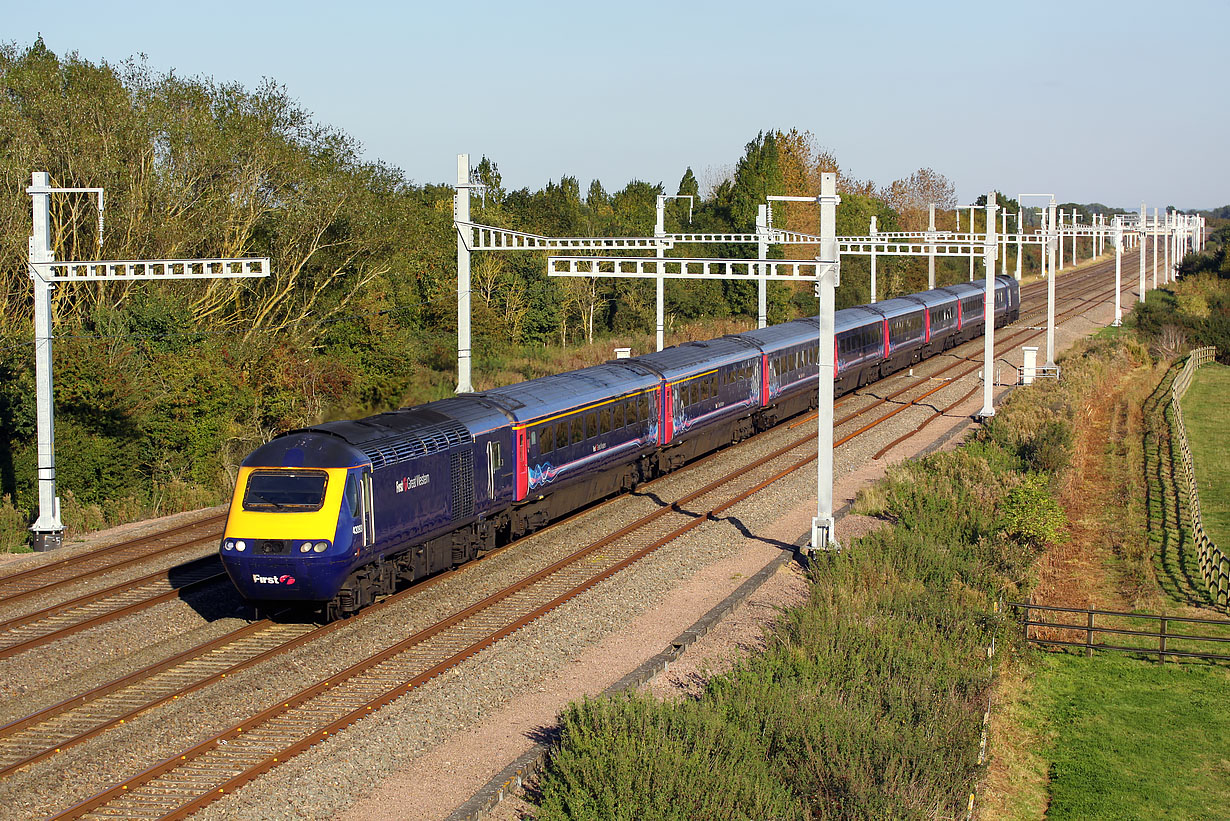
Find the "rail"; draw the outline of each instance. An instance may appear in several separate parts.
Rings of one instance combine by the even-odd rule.
[[[1187,505],[1190,521],[1190,531],[1198,556],[1201,573],[1215,606],[1225,608],[1230,598],[1230,558],[1208,535],[1203,527],[1198,485],[1194,470],[1194,464],[1181,406],[1181,401],[1189,387],[1197,368],[1214,360],[1217,349],[1208,345],[1192,351],[1182,369],[1172,384],[1170,401],[1172,425],[1172,435],[1177,443],[1181,457],[1179,463],[1181,483],[1187,492]]]
[[[1230,637],[1230,621],[1092,609],[1072,608],[1013,602],[1010,606],[1022,611],[1022,621],[1025,641],[1043,645],[1084,648],[1087,656],[1092,656],[1095,649],[1157,656],[1163,662],[1169,657],[1180,657],[1230,661]],[[1197,635],[1171,630],[1173,624],[1194,624],[1225,627],[1224,635]],[[1078,615],[1083,617],[1083,623],[1042,620],[1049,613]],[[1157,622],[1157,630],[1133,630],[1131,623],[1140,620]],[[1103,635],[1122,637],[1121,641],[1137,643],[1112,644],[1094,640]],[[1211,643],[1220,650],[1224,645],[1226,652],[1215,653],[1194,649],[1207,647]],[[1038,618],[1030,618],[1035,611],[1044,615]],[[1100,615],[1105,621],[1101,625],[1096,622]],[[1107,624],[1105,619],[1111,619],[1113,623]],[[1072,638],[1077,633],[1081,638]]]

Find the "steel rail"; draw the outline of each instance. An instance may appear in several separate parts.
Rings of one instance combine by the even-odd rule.
[[[211,802],[221,795],[231,792],[276,765],[280,761],[294,755],[365,715],[436,675],[502,638],[537,616],[529,615],[522,617],[528,621],[511,624],[500,634],[494,634],[472,645],[452,657],[451,662],[443,662],[408,682],[404,687],[400,684],[384,693],[388,700],[362,705],[319,732],[320,736],[313,735],[282,748],[277,756],[261,761],[216,787],[221,792],[214,792],[215,786],[211,785],[210,790],[163,817],[168,819],[182,817]],[[673,512],[681,510],[681,506],[757,468],[774,460],[787,453],[811,442],[811,436],[805,436],[780,448],[725,477],[717,480],[667,506],[662,507],[642,519],[627,526],[575,554],[560,561],[506,590],[496,594],[483,601],[490,601],[497,597],[507,598],[522,589],[536,577],[541,578],[569,560],[579,560],[593,551],[605,547],[620,538],[642,528],[649,522]],[[808,464],[817,457],[809,453],[806,457],[757,485],[752,489],[701,515],[697,515],[675,532],[653,543],[646,551],[655,549],[719,514],[738,502]],[[195,756],[205,755],[228,738],[227,733],[223,733],[175,759],[167,759],[171,764]],[[836,441],[835,446],[845,443],[892,417],[911,404],[906,404]],[[253,718],[229,731],[231,738],[236,738],[244,732],[251,734]],[[912,400],[911,405],[953,383],[944,382]],[[169,769],[158,773],[152,771],[159,769],[157,765],[137,778],[148,776],[147,783]],[[113,789],[113,795],[120,796],[125,794],[124,786],[132,787],[134,782],[130,781]],[[461,612],[479,612],[480,602]],[[427,631],[440,629],[451,620],[447,620]],[[283,703],[282,711],[288,710],[293,699]],[[300,694],[315,691],[323,685],[318,684]],[[82,813],[88,812],[95,807],[88,808],[78,805]],[[625,563],[630,564],[637,559],[630,557]],[[426,631],[418,635],[425,641]],[[622,568],[608,570],[612,574]],[[57,817],[77,817],[69,814]],[[548,612],[553,605],[540,612]],[[590,585],[597,583],[600,579],[595,579]],[[340,675],[331,678],[338,679]]]
[[[198,679],[170,692],[159,690],[141,695],[139,689],[146,681],[181,664],[188,663],[208,653],[225,652],[229,645],[268,628],[272,622],[268,619],[254,622],[156,663],[0,727],[0,776],[45,759],[86,741],[149,710],[173,701],[277,655],[289,651],[342,625],[350,625],[454,575],[474,567],[476,563],[467,563],[456,570],[444,572],[418,582],[366,608],[354,619],[334,622],[245,660],[237,661],[232,666],[216,665],[212,672],[204,671]],[[137,693],[126,692],[116,699],[119,707],[95,704],[98,700],[131,686]],[[39,726],[67,713],[87,706],[89,710],[82,720],[72,716],[61,719],[48,727]],[[720,453],[712,453],[690,463],[686,468],[691,469],[718,457]],[[570,520],[562,518],[531,535],[542,535]],[[497,555],[522,541],[518,540],[488,552],[485,557]],[[676,471],[640,485],[645,489],[681,471]],[[587,507],[586,512],[597,510],[615,501],[616,497]],[[5,740],[27,729],[32,731],[10,745]]]
[[[202,571],[218,571],[218,567],[208,568],[207,564],[217,565],[217,561],[209,562],[213,556],[208,554],[201,558],[116,584],[104,589],[88,593],[18,616],[0,622],[0,647],[4,644],[6,633],[26,625],[55,616],[78,607],[124,593],[135,588],[160,582],[171,584],[169,576],[172,570],[186,573],[189,565],[200,562]]]
[[[203,541],[220,537],[220,531],[102,565],[92,566],[94,562],[129,550],[138,549],[151,543],[196,528],[203,528],[220,523],[226,516],[220,515],[97,550],[67,558],[0,578],[0,606],[4,606],[62,584],[72,583],[125,568],[170,553],[181,550]],[[57,576],[62,571],[65,575],[38,584],[43,576]],[[17,592],[9,594],[3,592],[7,585],[19,587]]]
[[[148,608],[180,597],[184,592],[201,588],[224,581],[226,577],[226,573],[219,573],[191,581],[181,586],[160,592],[154,595],[93,616],[88,615],[89,607],[85,608],[87,617],[83,620],[45,633],[38,633],[5,646],[0,646],[0,659],[9,658],[40,646],[64,639],[72,635],[119,619]]]
[[[467,563],[458,569],[429,577],[366,608],[354,618],[326,625],[305,636],[229,667],[220,667],[175,691],[138,698],[132,693],[123,693],[123,710],[108,710],[95,701],[129,686],[136,686],[176,666],[215,651],[223,651],[231,643],[242,640],[272,623],[268,618],[254,622],[149,666],[38,711],[0,727],[0,775],[5,775],[86,741],[146,711],[181,698],[186,695],[304,643],[344,624],[353,624],[408,596],[417,595],[428,587],[474,567],[476,563]],[[20,758],[6,757],[5,739],[31,727],[41,733],[44,741],[21,740],[16,745],[27,752]],[[85,721],[63,720],[74,728],[71,732],[60,725],[39,729],[38,725],[86,705],[92,705]],[[719,457],[721,453],[711,453],[686,465],[689,470]],[[549,524],[532,535],[546,534],[572,518],[568,517]],[[484,557],[498,554],[523,542],[518,540],[488,552]],[[642,490],[681,472],[677,470],[641,485]],[[585,508],[585,512],[598,510],[620,498],[616,497]]]

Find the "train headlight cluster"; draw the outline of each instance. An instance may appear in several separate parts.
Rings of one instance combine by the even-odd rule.
[[[245,551],[247,547],[245,540],[238,540],[228,539],[223,542],[223,549],[228,551],[233,550],[241,552]]]
[[[324,541],[315,543],[309,542],[304,542],[299,547],[299,552],[305,554],[310,552],[321,553],[325,551],[329,547],[329,543]]]

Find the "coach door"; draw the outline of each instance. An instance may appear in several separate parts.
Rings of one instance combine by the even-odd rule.
[[[487,443],[487,500],[494,500],[496,496],[498,472],[503,466],[500,444],[498,440],[493,439]],[[523,442],[525,437],[525,430],[521,429],[516,432],[519,442]]]
[[[374,520],[374,509],[371,470],[363,469],[361,485],[362,489],[362,518],[365,546],[370,547],[375,544],[376,538]]]

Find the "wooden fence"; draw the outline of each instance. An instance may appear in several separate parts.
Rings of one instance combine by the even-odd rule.
[[[1094,650],[1106,650],[1158,656],[1159,662],[1171,657],[1183,657],[1230,661],[1230,621],[1088,609],[1058,607],[1028,603],[1009,603],[1021,611],[1025,641],[1044,645],[1085,648],[1086,654],[1092,657]],[[1185,626],[1193,624],[1219,628],[1201,635],[1184,632]],[[1143,621],[1155,629],[1133,629]],[[1098,640],[1108,635],[1114,643]],[[1074,616],[1075,620],[1064,621],[1065,616]],[[1222,652],[1206,652],[1210,648]]]
[[[1190,529],[1198,557],[1201,573],[1214,603],[1220,607],[1226,607],[1230,598],[1230,557],[1212,541],[1203,528],[1200,503],[1191,450],[1186,431],[1181,405],[1182,398],[1188,389],[1196,368],[1213,361],[1216,353],[1215,347],[1195,348],[1172,384],[1170,404],[1172,416],[1172,432],[1181,457],[1178,462],[1180,481],[1187,492]]]

